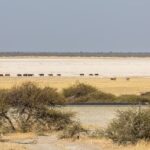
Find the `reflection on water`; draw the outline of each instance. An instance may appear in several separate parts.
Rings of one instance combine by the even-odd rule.
[[[93,105],[91,106],[87,106],[83,105],[85,106],[69,106],[63,107],[64,110],[71,111],[76,113],[76,119],[81,121],[80,122],[84,125],[89,126],[101,127],[105,127],[113,118],[115,118],[117,110],[121,110],[122,111],[130,109],[139,109],[139,106],[130,106],[132,105],[124,106],[119,105],[115,106],[97,106]],[[142,109],[148,108],[148,106],[141,106],[141,110]]]

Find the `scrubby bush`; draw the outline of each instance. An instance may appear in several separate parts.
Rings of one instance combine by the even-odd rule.
[[[82,97],[94,92],[98,90],[94,87],[89,85],[87,85],[83,83],[79,83],[77,84],[65,89],[63,89],[63,95],[67,98],[72,98],[73,99]]]
[[[95,87],[81,83],[77,84],[68,88],[64,89],[63,92],[64,97],[67,98],[67,102],[72,103],[84,103],[93,102],[91,103],[101,102],[103,103],[112,102],[114,101],[116,97],[112,94],[102,92],[96,89]]]
[[[146,99],[149,104],[150,102],[150,92],[144,92],[146,93],[142,93],[140,96],[145,99]]]
[[[113,141],[121,144],[134,143],[138,142],[140,140],[150,140],[150,110],[144,109],[142,110],[136,110],[120,111],[117,113],[117,117],[112,121],[106,130],[106,137],[107,137],[113,140]]]
[[[56,89],[51,88],[47,87],[43,88],[43,89],[30,82],[26,83],[21,85],[22,86],[13,87],[12,89],[8,90],[1,90],[0,93],[0,123],[2,123],[2,126],[7,127],[9,130],[14,131],[18,131],[25,132],[34,130],[40,128],[44,130],[48,130],[52,129],[59,130],[64,128],[68,125],[72,123],[71,119],[73,115],[69,113],[62,113],[64,112],[54,110],[54,106],[59,105],[63,105],[64,101],[63,97],[58,93]]]
[[[79,98],[75,101],[80,102],[86,102],[89,103],[87,102],[98,103],[110,103],[115,102],[116,96],[112,95],[114,94],[105,93],[100,91],[96,91],[96,92],[91,93],[86,96],[82,97],[83,98]]]
[[[60,138],[74,138],[79,139],[80,138],[80,134],[82,133],[86,133],[87,131],[87,130],[83,128],[79,122],[75,122],[69,126],[66,128],[65,127],[65,131],[64,129],[62,133],[60,136]]]
[[[74,115],[74,113],[63,112],[59,110],[53,109],[55,108],[50,108],[50,109],[39,111],[35,114],[37,116],[34,116],[38,119],[39,117],[39,122],[38,120],[37,125],[39,124],[40,127],[41,125],[40,126],[41,122],[44,126],[43,127],[44,131],[47,127],[47,129],[60,130],[64,129],[66,127],[74,122],[74,121],[71,120],[71,119]],[[46,125],[48,126],[45,126]]]
[[[146,93],[142,93],[141,96],[146,96],[150,97],[150,92],[144,92]]]
[[[145,97],[143,97],[139,95],[120,95],[122,96],[118,96],[116,99],[116,102],[127,103],[143,103],[148,102],[148,99]]]
[[[150,92],[147,92],[140,95],[124,95],[116,96],[112,94],[103,92],[90,85],[82,83],[78,83],[70,87],[63,89],[63,95],[65,98],[67,103],[129,103],[133,104],[142,103],[140,104],[150,103]]]
[[[105,130],[100,128],[101,129],[96,128],[98,129],[90,130],[92,131],[89,130],[87,135],[90,137],[95,138],[103,138],[105,135]]]

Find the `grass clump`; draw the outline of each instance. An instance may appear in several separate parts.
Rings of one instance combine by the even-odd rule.
[[[63,90],[63,94],[65,98],[66,98],[68,103],[86,103],[90,102],[94,103],[99,102],[105,103],[103,102],[111,102],[115,100],[115,96],[112,94],[102,92],[96,89],[95,87],[81,83],[79,83],[75,85],[70,87]]]
[[[83,83],[79,83],[77,84],[65,89],[63,89],[63,96],[65,97],[66,101],[66,103],[76,104],[83,103],[101,103],[105,104],[110,103],[120,103],[125,104],[123,103],[136,104],[145,104],[150,103],[150,92],[144,93],[140,95],[124,95],[116,96],[112,94],[103,92],[90,85],[88,85]]]
[[[109,125],[105,132],[106,137],[107,137],[111,139],[115,142],[120,144],[135,143],[141,140],[150,140],[150,110],[144,109],[140,111],[138,110],[118,111],[117,116]]]
[[[105,93],[100,91],[96,91],[96,92],[91,93],[86,96],[83,97],[78,99],[77,101],[80,102],[84,102],[89,103],[87,102],[98,103],[110,103],[115,102],[116,96],[112,95],[114,94]]]
[[[116,102],[125,103],[131,103],[135,104],[140,103],[145,103],[150,101],[147,99],[147,98],[140,95],[120,95],[122,96],[118,96],[116,99]]]
[[[77,84],[65,89],[63,89],[63,95],[67,98],[74,99],[86,96],[89,94],[94,92],[98,90],[94,87],[90,85],[87,85],[83,83],[79,83]]]

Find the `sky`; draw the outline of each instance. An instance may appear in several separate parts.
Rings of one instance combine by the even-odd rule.
[[[7,52],[5,51],[16,52],[111,52],[150,52],[150,0],[0,0],[0,51]]]

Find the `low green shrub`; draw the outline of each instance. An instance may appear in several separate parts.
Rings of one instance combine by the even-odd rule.
[[[68,103],[86,103],[90,102],[94,103],[99,102],[105,103],[109,102],[113,102],[115,99],[117,97],[112,94],[102,92],[96,89],[95,87],[81,83],[79,83],[75,85],[70,87],[63,90],[63,94],[65,98],[66,98]]]
[[[116,96],[112,95],[114,94],[105,93],[100,91],[95,91],[97,92],[90,93],[87,95],[77,99],[76,100],[75,102],[84,102],[89,103],[87,102],[98,103],[110,103],[115,102]]]
[[[139,141],[140,140],[150,140],[150,109],[145,109],[141,110],[134,110],[122,111],[118,111],[117,116],[109,125],[105,132],[105,136],[120,144],[135,143]]]
[[[130,103],[135,104],[139,103],[143,104],[146,103],[150,103],[150,92],[147,92],[140,95],[126,95],[116,96],[112,94],[103,92],[99,90],[92,86],[86,84],[80,83],[77,84],[65,89],[63,89],[62,95],[65,97],[66,101],[66,103]]]
[[[144,92],[146,93],[142,93],[141,96],[142,98],[146,99],[149,104],[150,102],[150,92]]]
[[[143,103],[148,102],[148,99],[145,97],[143,97],[139,95],[120,95],[122,96],[118,96],[116,99],[116,102],[129,103],[140,103],[138,102]]]
[[[63,89],[63,93],[64,97],[72,99],[79,98],[87,95],[96,91],[98,90],[94,87],[89,85],[87,85],[83,83],[79,83],[77,84],[65,89]]]

